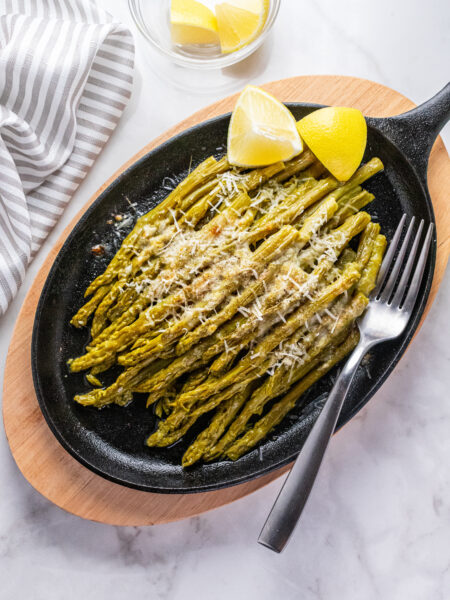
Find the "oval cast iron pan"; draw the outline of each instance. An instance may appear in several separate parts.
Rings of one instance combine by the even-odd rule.
[[[164,449],[146,447],[143,442],[155,426],[156,421],[152,411],[145,409],[144,398],[137,398],[126,408],[111,406],[101,410],[82,407],[71,400],[75,394],[90,389],[83,374],[69,374],[66,364],[68,358],[81,354],[88,339],[88,330],[76,330],[69,323],[71,317],[83,303],[83,293],[87,286],[107,265],[140,214],[147,212],[167,195],[167,189],[185,177],[190,166],[194,167],[209,155],[221,156],[225,153],[229,115],[223,115],[185,131],[150,152],[122,173],[89,208],[74,228],[61,249],[46,280],[36,312],[32,342],[32,371],[37,397],[44,416],[54,434],[65,449],[84,465],[100,475],[117,483],[143,490],[166,493],[183,493],[213,490],[247,481],[286,464],[296,456],[320,410],[321,400],[331,385],[332,372],[309,391],[305,402],[283,421],[262,445],[235,462],[223,461],[182,470],[180,460],[185,448],[199,432],[196,427],[174,446]],[[367,118],[368,140],[364,161],[374,156],[381,157],[386,169],[364,185],[376,198],[367,209],[380,224],[389,241],[403,212],[434,223],[434,215],[426,180],[428,157],[434,141],[450,115],[450,84],[433,98],[421,106],[405,114],[385,119]],[[371,352],[365,367],[359,370],[337,426],[341,427],[363,407],[387,378],[408,346],[423,313],[432,283],[436,253],[436,239],[434,239],[417,304],[404,334],[394,341],[380,345]],[[297,120],[320,106],[311,104],[289,103],[289,108]],[[130,215],[129,224],[121,229],[107,224],[113,213]],[[90,249],[96,244],[104,244],[107,250],[104,257],[94,258]]]

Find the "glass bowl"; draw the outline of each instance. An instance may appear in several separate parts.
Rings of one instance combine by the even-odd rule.
[[[170,31],[170,0],[128,0],[130,10],[137,27],[152,47],[175,64],[193,69],[221,69],[235,64],[249,56],[263,43],[272,27],[280,7],[281,0],[270,0],[269,13],[261,34],[252,42],[239,50],[229,54],[221,54],[219,46],[177,46],[172,43]],[[214,6],[214,0],[205,1],[205,5]]]

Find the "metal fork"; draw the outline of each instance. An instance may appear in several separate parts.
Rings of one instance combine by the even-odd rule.
[[[334,431],[341,409],[356,371],[362,359],[369,349],[379,343],[398,337],[404,330],[411,316],[418,294],[430,248],[434,225],[429,225],[414,272],[413,267],[420,243],[424,224],[423,219],[419,225],[411,247],[407,255],[415,224],[415,217],[411,219],[401,246],[399,241],[407,218],[404,213],[380,268],[376,287],[373,292],[367,309],[358,322],[360,333],[360,340],[336,380],[324,406],[290,472],[275,502],[258,539],[259,543],[277,552],[281,552],[288,540],[300,516],[309,496],[331,436]],[[396,251],[400,247],[396,257]]]

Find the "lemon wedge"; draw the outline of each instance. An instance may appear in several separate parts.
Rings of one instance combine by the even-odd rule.
[[[219,40],[217,31],[217,21],[213,12],[203,4],[194,0],[172,0],[170,13],[171,35],[173,43],[181,45],[198,44],[206,45],[209,44],[219,44]]]
[[[223,53],[231,53],[247,45],[259,36],[263,28],[267,18],[270,0],[232,0],[232,2],[221,3],[216,6],[216,13],[221,49]]]
[[[297,122],[297,128],[302,138],[318,159],[338,181],[347,181],[360,165],[365,150],[367,139],[367,126],[363,115],[359,110],[347,107],[328,107],[314,111]]]
[[[259,88],[249,85],[243,91],[239,97],[231,117],[228,133],[228,159],[231,164],[244,167],[264,166],[280,161],[288,160],[302,151],[303,146],[296,127],[295,119],[287,108],[269,93]]]

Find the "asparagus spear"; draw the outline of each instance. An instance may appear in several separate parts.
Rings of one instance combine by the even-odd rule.
[[[342,224],[348,216],[356,213],[374,200],[374,195],[358,187],[352,190],[338,201],[339,208],[330,224],[330,229],[338,226]]]
[[[80,308],[77,312],[72,318],[70,322],[76,327],[80,328],[86,325],[90,317],[102,300],[109,290],[109,286],[100,286],[95,292],[91,299]]]
[[[313,166],[313,172],[319,175],[323,172],[323,168],[309,149],[306,149],[304,152],[285,163],[285,167],[283,171],[274,175],[273,179],[277,182],[283,182],[298,173],[304,171],[309,167]]]
[[[373,244],[373,249],[365,269],[363,270],[361,278],[357,285],[358,290],[367,296],[369,296],[372,291],[375,287],[377,278],[387,243],[385,236],[381,235],[377,235]]]
[[[370,222],[362,233],[360,239],[357,252],[356,259],[362,271],[369,260],[372,253],[375,240],[380,230],[379,224],[374,223]]]

